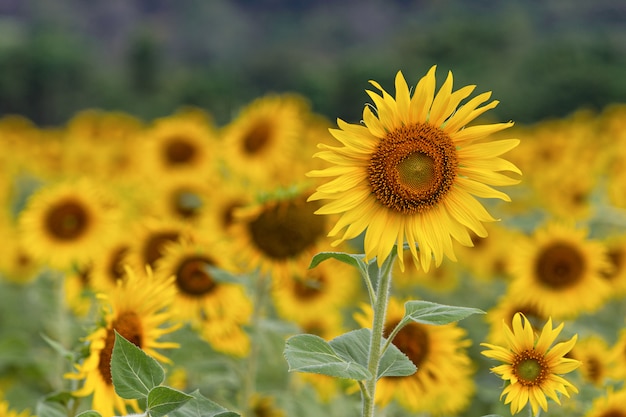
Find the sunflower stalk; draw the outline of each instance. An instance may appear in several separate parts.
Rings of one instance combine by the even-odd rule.
[[[362,413],[363,417],[373,417],[374,413],[375,393],[378,373],[378,369],[383,352],[381,348],[383,337],[385,321],[392,277],[391,271],[395,256],[392,254],[386,258],[378,272],[378,279],[374,301],[372,307],[374,312],[369,350],[368,359],[368,369],[372,377],[365,382],[364,386],[361,386],[363,402],[362,407]]]

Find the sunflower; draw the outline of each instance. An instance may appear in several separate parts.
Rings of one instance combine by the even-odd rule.
[[[609,377],[616,380],[626,380],[626,328],[622,328],[615,343],[611,348],[611,352],[610,356],[614,362],[614,366],[610,368]]]
[[[607,380],[611,371],[614,367],[614,356],[605,339],[597,335],[591,335],[580,339],[568,355],[569,358],[579,360],[582,364],[579,370],[584,380],[598,387],[603,387]]]
[[[336,236],[345,227],[343,234],[335,243],[356,237],[365,231],[364,243],[366,259],[376,258],[380,266],[397,244],[398,260],[403,263],[403,241],[408,243],[415,262],[419,262],[424,270],[429,270],[433,255],[437,266],[441,264],[444,254],[455,261],[452,238],[467,246],[472,244],[468,230],[483,238],[487,233],[482,223],[495,220],[475,197],[510,200],[506,194],[491,187],[515,184],[519,181],[506,176],[501,171],[521,173],[517,167],[499,156],[519,145],[517,139],[486,142],[488,135],[512,126],[513,122],[465,127],[469,123],[497,105],[497,100],[481,106],[492,96],[490,92],[480,94],[459,107],[460,103],[470,95],[476,86],[466,86],[452,93],[453,78],[451,72],[435,96],[435,66],[417,84],[413,97],[402,74],[398,72],[395,79],[396,97],[392,97],[375,82],[371,84],[382,92],[382,96],[368,90],[376,108],[365,107],[363,113],[364,125],[349,124],[338,119],[338,128],[330,131],[343,147],[334,147],[320,144],[321,151],[315,155],[334,165],[327,169],[310,171],[310,177],[338,177],[318,187],[309,200],[333,200],[317,210],[317,214],[342,214],[329,236]]]
[[[120,280],[115,290],[109,295],[102,294],[101,298],[105,305],[103,312],[103,325],[86,337],[89,347],[89,356],[81,363],[75,364],[76,372],[64,375],[69,379],[84,380],[83,386],[73,393],[80,397],[93,395],[91,408],[101,413],[102,417],[112,417],[117,412],[126,413],[128,405],[138,413],[139,409],[136,400],[125,400],[116,395],[112,382],[110,364],[115,338],[115,331],[140,348],[147,354],[164,363],[170,361],[156,349],[167,349],[179,347],[176,343],[159,341],[161,337],[175,330],[178,326],[169,322],[172,317],[171,307],[176,291],[172,277],[161,279],[153,277],[149,268],[139,275],[128,268],[124,279]]]
[[[54,268],[63,269],[69,267],[73,263],[84,263],[97,253],[109,241],[115,237],[118,225],[119,215],[111,198],[100,187],[88,180],[67,181],[51,184],[41,188],[29,197],[27,205],[19,215],[19,224],[24,246],[35,259],[45,263]]]
[[[569,398],[571,392],[578,392],[577,388],[561,376],[574,370],[581,365],[580,361],[564,357],[575,345],[577,338],[577,334],[567,341],[551,346],[563,329],[564,323],[553,329],[550,317],[537,338],[527,318],[520,313],[516,313],[512,321],[512,329],[503,321],[502,330],[506,336],[507,342],[505,347],[484,343],[480,345],[489,349],[481,352],[485,356],[505,363],[490,369],[508,383],[501,394],[501,398],[506,395],[505,404],[511,404],[511,413],[515,414],[520,411],[529,403],[535,416],[539,407],[547,412],[547,402],[546,395],[560,405],[558,392]]]
[[[411,322],[400,330],[393,340],[393,344],[404,353],[417,366],[417,372],[410,376],[402,377],[383,377],[378,382],[375,394],[377,403],[384,406],[394,399],[403,407],[412,412],[421,412],[434,415],[446,415],[460,413],[468,407],[475,390],[472,375],[474,371],[467,349],[471,342],[466,336],[466,331],[454,323],[438,326]],[[393,297],[389,299],[388,313],[385,323],[385,338],[404,317],[404,303]],[[354,318],[363,328],[371,325],[373,313],[369,305],[363,307],[363,313],[357,313]]]
[[[612,289],[612,293],[614,297],[623,297],[626,293],[626,235],[615,235],[605,238],[603,242],[607,249],[607,254],[610,262],[611,268],[604,273],[603,276],[609,283]]]
[[[459,276],[461,271],[458,264],[448,260],[443,260],[440,266],[426,272],[414,263],[408,263],[402,272],[400,263],[394,263],[392,273],[394,285],[400,291],[407,291],[416,286],[425,288],[440,293],[449,293],[453,291],[458,287],[459,281]],[[405,248],[405,255],[411,256],[409,250]]]
[[[145,132],[144,142],[145,154],[149,163],[147,177],[159,180],[163,177],[180,176],[186,176],[190,175],[205,178],[209,178],[216,172],[217,168],[219,143],[217,133],[213,125],[207,121],[203,121],[197,117],[184,114],[175,114],[156,120]]]
[[[257,271],[277,278],[290,276],[301,273],[302,269],[307,267],[312,257],[317,253],[331,248],[327,235],[330,225],[327,217],[316,216],[314,212],[321,206],[316,202],[306,202],[307,191],[295,190],[284,195],[268,196],[264,200],[237,210],[231,234],[236,239],[233,249],[236,254],[238,265],[246,271]]]
[[[346,264],[335,261],[327,261],[309,270],[304,264],[302,269],[289,276],[282,276],[273,281],[272,294],[273,303],[279,315],[283,318],[301,324],[317,322],[321,311],[330,312],[339,311],[343,308],[352,304],[360,281],[360,276],[356,274],[354,268]]]
[[[310,112],[309,105],[303,97],[293,94],[287,94],[277,95],[273,94],[258,98],[246,105],[230,123],[223,128],[222,133],[224,148],[223,155],[227,168],[234,177],[245,182],[277,185],[292,181],[293,177],[293,168],[298,169],[293,159],[298,155],[297,151],[305,131],[305,118]]]
[[[26,284],[30,283],[36,279],[42,267],[42,265],[34,259],[19,238],[18,230],[13,223],[0,220],[0,234],[2,241],[11,243],[3,247],[3,254],[0,258],[0,275],[2,278],[15,283]]]
[[[605,246],[599,241],[589,239],[585,228],[577,228],[568,224],[556,222],[549,222],[542,227],[538,228],[530,239],[520,241],[517,250],[517,255],[510,261],[513,278],[507,291],[517,303],[537,305],[543,316],[562,319],[574,317],[583,312],[592,312],[602,305],[610,293],[610,286],[602,276],[610,267]]]
[[[531,302],[521,303],[514,297],[506,294],[499,299],[495,306],[488,310],[486,315],[484,316],[489,325],[489,332],[486,338],[487,342],[492,344],[499,345],[506,343],[506,339],[504,334],[501,330],[501,322],[511,323],[515,314],[520,313],[525,316],[535,332],[538,332],[544,326],[548,319],[541,311],[537,303]]]
[[[186,239],[165,245],[162,257],[156,262],[154,274],[158,277],[174,276],[177,293],[176,299],[177,311],[181,320],[196,323],[200,320],[223,319],[231,320],[239,324],[247,323],[252,312],[251,302],[245,291],[243,285],[231,282],[225,282],[212,274],[211,268],[232,274],[236,272],[223,242],[205,237],[201,240],[196,242]]]
[[[594,400],[590,410],[583,417],[622,417],[626,416],[626,389],[623,388],[617,391],[613,391],[611,390],[607,392],[606,396],[600,396],[595,399]]]

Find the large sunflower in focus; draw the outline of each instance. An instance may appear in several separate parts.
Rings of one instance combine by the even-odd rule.
[[[363,125],[350,124],[338,119],[339,128],[330,131],[343,146],[335,147],[320,144],[321,151],[315,155],[334,165],[328,169],[310,171],[310,177],[337,177],[318,187],[310,200],[333,200],[317,210],[317,214],[342,214],[329,236],[335,236],[345,229],[338,242],[354,238],[365,231],[365,253],[368,260],[376,257],[380,266],[397,244],[398,260],[403,263],[403,243],[407,241],[414,259],[427,271],[434,255],[436,266],[441,264],[444,254],[454,260],[452,238],[467,246],[472,244],[468,229],[482,237],[487,235],[483,222],[495,220],[474,197],[510,200],[506,194],[491,187],[516,184],[518,180],[502,175],[501,170],[522,174],[516,166],[499,157],[520,143],[515,139],[486,142],[486,136],[512,126],[512,122],[465,127],[473,120],[499,103],[495,100],[483,105],[491,96],[490,92],[483,93],[460,105],[472,92],[476,86],[467,86],[452,92],[453,77],[450,73],[439,91],[435,95],[435,66],[418,83],[412,96],[401,71],[395,78],[396,97],[391,96],[375,82],[370,81],[383,95],[368,91],[376,108],[365,106],[363,113]]]
[[[99,412],[104,417],[115,416],[116,412],[126,413],[128,405],[138,412],[139,408],[135,400],[124,400],[116,394],[112,381],[110,364],[115,340],[115,331],[140,348],[147,354],[162,362],[170,361],[156,349],[176,348],[177,344],[158,340],[164,335],[173,331],[178,327],[170,322],[172,316],[171,307],[176,291],[173,281],[174,277],[161,278],[153,277],[149,268],[140,274],[126,268],[126,277],[119,281],[117,287],[111,294],[101,296],[109,308],[104,311],[104,326],[100,327],[85,339],[89,342],[89,356],[81,363],[77,364],[75,373],[66,374],[66,378],[84,380],[83,386],[73,393],[78,396],[86,396],[93,395],[91,408]]]

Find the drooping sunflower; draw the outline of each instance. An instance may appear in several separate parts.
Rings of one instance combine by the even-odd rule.
[[[172,322],[171,306],[176,292],[172,277],[160,279],[153,276],[149,268],[138,274],[128,268],[124,279],[118,281],[118,287],[109,295],[102,294],[101,298],[104,303],[103,316],[104,325],[85,338],[89,345],[89,356],[81,363],[75,365],[75,373],[66,373],[65,378],[84,381],[82,387],[75,391],[74,395],[83,397],[92,395],[91,408],[99,412],[104,417],[109,417],[127,412],[127,405],[138,413],[139,409],[136,400],[124,400],[116,394],[113,386],[110,366],[115,338],[115,331],[140,348],[147,354],[164,363],[169,361],[167,357],[160,353],[158,349],[169,349],[179,347],[176,343],[158,340],[164,335],[170,333],[178,328],[178,324]]]
[[[487,233],[482,223],[495,220],[475,197],[510,200],[506,194],[491,187],[511,185],[519,181],[501,173],[506,171],[522,174],[517,167],[499,156],[519,145],[517,138],[488,142],[486,136],[512,126],[513,122],[466,126],[499,102],[495,100],[483,105],[491,96],[490,92],[483,93],[460,105],[472,92],[476,86],[467,86],[452,92],[453,78],[451,72],[436,95],[434,65],[418,83],[412,96],[402,73],[398,72],[395,79],[396,97],[391,96],[376,82],[370,81],[383,95],[368,91],[376,107],[365,106],[363,113],[364,125],[350,124],[338,119],[338,128],[330,131],[343,146],[335,147],[320,144],[321,151],[315,155],[332,164],[328,169],[310,171],[310,177],[337,177],[318,187],[309,200],[333,200],[317,210],[317,214],[341,214],[340,218],[328,235],[335,236],[345,229],[336,243],[357,237],[365,230],[364,245],[367,260],[376,257],[380,266],[397,244],[398,260],[403,263],[403,242],[408,243],[415,262],[419,262],[424,270],[428,270],[434,255],[436,265],[440,265],[444,254],[454,260],[452,237],[463,245],[472,246],[468,229],[483,238]]]
[[[474,369],[467,350],[471,342],[466,336],[466,331],[454,323],[438,326],[412,322],[399,331],[392,343],[406,355],[417,366],[417,372],[410,376],[402,377],[383,377],[378,382],[375,395],[377,404],[384,406],[395,399],[403,407],[412,412],[421,412],[433,415],[450,415],[460,413],[468,407],[475,390],[473,378]],[[404,303],[393,297],[389,299],[388,313],[385,323],[385,338],[404,316]],[[370,305],[365,305],[362,313],[355,314],[356,321],[363,327],[371,326],[373,314]]]
[[[600,396],[595,399],[594,400],[590,410],[583,417],[622,417],[626,416],[626,389],[623,388],[617,391],[609,390],[605,396]]]
[[[239,267],[248,272],[258,271],[269,276],[278,277],[282,276],[287,277],[300,272],[309,265],[311,259],[316,253],[332,249],[327,235],[330,225],[328,217],[315,215],[315,211],[320,207],[319,202],[306,202],[307,191],[295,190],[284,195],[269,196],[263,200],[237,210],[232,228],[232,235],[235,240],[233,249]]]
[[[516,256],[511,261],[511,270],[513,278],[506,292],[518,303],[525,305],[531,304],[537,306],[543,316],[561,319],[572,318],[583,312],[591,312],[600,307],[610,294],[610,286],[602,275],[610,269],[605,246],[600,242],[587,237],[588,229],[554,221],[536,229],[530,239],[520,239]]]
[[[515,414],[520,411],[529,403],[535,416],[540,406],[546,412],[548,406],[546,396],[552,399],[560,405],[559,393],[569,397],[571,392],[578,392],[577,388],[561,376],[574,370],[580,366],[580,361],[564,357],[575,345],[577,338],[577,334],[567,341],[558,343],[552,346],[563,328],[563,323],[553,329],[551,319],[548,320],[537,338],[527,318],[520,313],[516,313],[512,321],[512,329],[503,320],[502,328],[507,340],[506,346],[502,346],[485,343],[480,344],[489,349],[481,352],[485,356],[505,363],[490,369],[508,383],[501,394],[501,398],[505,396],[505,404],[511,404],[511,413]]]
[[[40,189],[30,196],[27,205],[19,215],[19,224],[24,246],[34,258],[54,268],[63,269],[70,267],[72,263],[84,263],[97,253],[109,241],[115,238],[118,227],[119,213],[112,198],[98,185],[86,179],[76,181],[70,180],[51,184]]]

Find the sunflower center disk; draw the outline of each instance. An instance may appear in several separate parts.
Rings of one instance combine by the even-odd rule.
[[[313,213],[319,207],[314,203],[308,203],[291,201],[268,208],[264,211],[253,221],[248,226],[251,238],[255,245],[265,256],[277,260],[286,260],[296,257],[301,254],[308,248],[315,244],[317,240],[325,234],[325,220],[322,216],[318,216]]]
[[[457,174],[458,162],[456,148],[450,137],[443,131],[430,125],[420,123],[401,127],[387,134],[381,141],[372,156],[368,168],[369,181],[373,192],[379,202],[387,207],[403,214],[413,214],[422,212],[436,205],[443,199],[454,183]]]
[[[214,263],[208,259],[197,257],[193,257],[183,261],[179,266],[176,272],[176,283],[178,288],[185,294],[195,296],[200,296],[208,293],[215,289],[216,283],[211,277],[209,269]]]
[[[49,232],[56,238],[60,240],[72,240],[78,238],[87,228],[89,221],[88,214],[85,209],[80,203],[72,201],[67,201],[57,205],[50,210],[46,217],[46,226]]]
[[[516,360],[513,365],[515,373],[522,385],[531,386],[535,386],[540,385],[545,378],[546,374],[546,365],[542,357],[532,351],[525,351]]]
[[[100,352],[100,358],[98,368],[103,380],[110,385],[112,385],[112,378],[110,365],[115,339],[115,330],[127,340],[142,349],[142,343],[143,339],[140,319],[136,313],[130,311],[119,314],[107,331],[105,345]]]
[[[418,369],[418,373],[420,367],[429,355],[430,349],[430,339],[427,331],[423,326],[418,323],[409,323],[398,332],[393,341],[393,344],[409,358],[415,365]],[[388,337],[391,330],[397,326],[398,322],[385,325],[385,332],[384,336]]]
[[[171,166],[176,166],[189,164],[195,156],[196,150],[192,144],[189,141],[182,137],[174,137],[166,144],[164,157],[167,164]]]
[[[538,279],[545,285],[554,289],[562,289],[576,284],[582,277],[584,273],[585,265],[583,257],[576,249],[565,243],[557,243],[543,250],[537,260],[535,267],[535,272]]]
[[[259,121],[254,125],[253,125],[247,133],[243,141],[243,147],[246,154],[253,155],[258,153],[265,148],[271,137],[271,125],[265,121]]]

